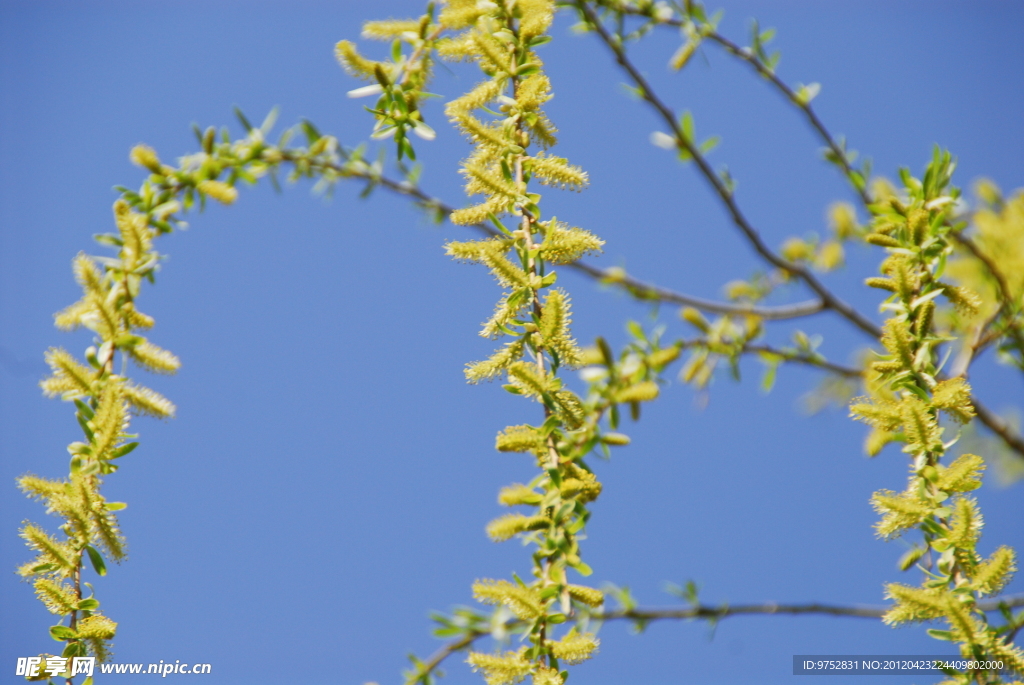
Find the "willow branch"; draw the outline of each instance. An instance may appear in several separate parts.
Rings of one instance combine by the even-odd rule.
[[[592,615],[593,620],[612,620],[621,619],[646,621],[668,619],[704,619],[715,620],[738,615],[827,615],[881,619],[890,608],[878,606],[846,606],[815,603],[803,604],[780,604],[772,602],[758,604],[740,605],[731,606],[727,604],[716,606],[698,604],[690,607],[663,609],[659,608],[645,609],[639,608],[627,609]],[[1003,606],[1010,608],[1024,606],[1024,595],[1016,595],[985,600],[977,602],[977,609],[986,612],[995,611]]]
[[[745,50],[714,30],[705,36],[723,47],[726,51],[750,65],[757,73],[773,85],[794,105],[804,113],[806,119],[835,157],[837,162],[864,206],[870,205],[873,201],[865,186],[863,177],[859,183],[855,180],[856,176],[845,151],[836,141],[821,121],[809,102],[805,101],[787,84],[783,81],[765,64],[750,51]]]
[[[743,48],[716,31],[710,31],[703,36],[719,45],[729,53],[749,65],[762,77],[770,83],[792,104],[802,111],[809,124],[833,154],[847,179],[865,207],[872,204],[873,200],[862,183],[855,182],[855,172],[850,163],[845,151],[837,142],[817,115],[810,103],[800,98],[798,93],[776,75],[774,71],[751,51]],[[648,10],[631,7],[617,7],[616,10],[629,15],[642,16],[659,25],[681,27],[685,22],[675,18],[661,18],[655,15],[653,7]]]
[[[813,300],[778,306],[764,306],[733,304],[693,296],[639,280],[614,269],[602,269],[582,261],[567,265],[578,272],[607,284],[615,285],[639,300],[683,305],[718,314],[741,316],[752,315],[767,320],[783,320],[806,317],[829,309],[821,300]],[[456,209],[437,198],[429,195],[416,185],[367,172],[345,169],[338,165],[324,165],[324,167],[348,178],[359,178],[376,184],[394,193],[413,198],[418,204],[446,218]],[[482,223],[469,225],[475,230],[489,236],[500,235],[496,229]]]
[[[1021,457],[1024,457],[1024,437],[1014,431],[1003,419],[986,407],[976,399],[972,397],[972,404],[979,421],[999,437],[1004,443]]]
[[[589,24],[611,51],[616,61],[633,81],[644,100],[650,104],[673,133],[677,146],[690,155],[703,177],[720,199],[732,221],[759,255],[771,265],[789,273],[801,280],[820,298],[823,308],[833,310],[861,330],[875,339],[880,338],[882,332],[876,325],[830,291],[805,267],[792,263],[775,254],[766,244],[741,211],[731,192],[713,170],[694,142],[688,139],[671,109],[656,95],[648,82],[628,58],[620,42],[611,36],[591,7],[583,0],[576,0],[575,5],[586,18]]]
[[[610,283],[622,288],[638,300],[663,302],[693,307],[702,311],[725,315],[734,315],[738,316],[751,315],[767,320],[782,320],[806,317],[828,309],[821,300],[811,300],[787,305],[773,306],[738,305],[709,300],[677,292],[652,284],[641,281],[612,269],[604,270],[581,261],[568,265],[576,270],[605,283]]]
[[[842,617],[881,619],[890,608],[881,606],[863,605],[847,606],[816,603],[798,604],[779,604],[772,601],[758,604],[736,605],[699,605],[677,608],[633,608],[590,614],[590,619],[596,621],[630,620],[639,621],[704,619],[716,621],[733,616],[752,615],[824,615]],[[444,660],[456,652],[467,648],[480,639],[490,635],[489,631],[470,631],[463,636],[444,645],[420,665],[410,683],[420,680],[438,668]],[[996,611],[1003,607],[1015,608],[1024,606],[1024,595],[1010,595],[977,602],[977,608],[984,612]],[[513,629],[522,622],[516,621],[505,625],[509,629]]]
[[[820,356],[814,356],[792,351],[775,348],[765,344],[745,344],[742,349],[743,353],[762,353],[779,357],[782,361],[812,366],[846,378],[859,379],[863,377],[863,371],[853,367],[845,366],[831,362]]]

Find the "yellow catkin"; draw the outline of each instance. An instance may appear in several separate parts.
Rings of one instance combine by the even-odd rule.
[[[391,40],[401,37],[406,33],[411,33],[418,34],[420,27],[420,21],[411,19],[403,20],[388,19],[390,20],[369,21],[364,23],[361,35],[365,38],[377,40]]]
[[[660,392],[658,385],[652,381],[644,381],[623,389],[618,392],[615,397],[616,401],[621,403],[636,402],[644,402],[651,401],[657,398]]]
[[[502,654],[488,654],[471,652],[466,661],[476,672],[483,672],[487,685],[513,685],[521,681],[530,673],[531,665],[524,657],[525,648],[517,652],[506,652]]]
[[[479,362],[474,362],[467,365],[464,371],[465,376],[470,383],[477,383],[483,380],[492,380],[501,374],[523,356],[524,346],[523,340],[519,339],[508,343],[492,355],[489,359]]]
[[[505,541],[520,533],[545,528],[551,523],[545,516],[526,516],[519,514],[507,514],[491,521],[486,528],[489,537],[498,542]]]
[[[475,599],[485,604],[506,606],[519,618],[523,620],[532,620],[542,615],[544,611],[543,603],[539,595],[535,590],[518,585],[505,580],[498,580],[484,579],[473,584],[473,595]]]
[[[238,196],[238,190],[224,182],[213,180],[205,180],[197,183],[197,189],[202,193],[211,197],[225,205],[230,205],[236,201]]]
[[[568,591],[571,597],[591,607],[597,607],[603,604],[604,600],[604,593],[597,589],[579,585],[568,585]]]
[[[981,474],[985,468],[984,461],[978,455],[970,454],[963,454],[946,468],[941,470],[936,485],[939,489],[948,492],[966,492],[974,490],[981,486]]]
[[[982,595],[999,593],[1012,578],[1017,569],[1015,551],[1007,546],[1001,546],[984,562],[978,565],[971,582],[973,588]]]
[[[180,367],[180,361],[174,354],[147,341],[144,341],[126,349],[126,351],[133,361],[153,372],[165,374],[175,374]]]
[[[45,578],[39,578],[33,584],[37,598],[42,602],[51,613],[58,615],[65,615],[69,614],[77,609],[78,598],[75,593],[73,587],[65,583],[58,583]]]
[[[579,664],[590,658],[599,646],[599,641],[590,633],[578,633],[573,630],[560,640],[548,643],[555,657],[571,665]]]
[[[499,503],[506,506],[529,505],[535,505],[540,503],[541,499],[541,495],[534,490],[522,484],[516,484],[504,487],[500,490],[498,498]]]

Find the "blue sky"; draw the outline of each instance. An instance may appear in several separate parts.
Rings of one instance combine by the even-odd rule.
[[[497,488],[530,477],[531,463],[493,450],[494,434],[506,425],[534,421],[533,408],[490,385],[466,386],[461,366],[489,354],[491,343],[475,335],[499,294],[484,270],[445,259],[442,244],[469,235],[461,227],[429,225],[404,199],[381,193],[359,201],[357,186],[341,184],[332,201],[315,198],[302,182],[278,195],[269,186],[243,190],[238,205],[190,217],[191,229],[160,239],[168,260],[140,306],[158,320],[151,339],[180,355],[184,365],[177,377],[144,379],[177,403],[174,421],[137,420],[142,445],[104,485],[109,499],[129,502],[121,517],[130,559],[94,583],[105,612],[120,623],[115,660],[209,662],[215,683],[396,683],[409,651],[424,656],[441,644],[429,635],[428,612],[469,603],[472,580],[528,570],[529,556],[517,543],[493,544],[482,528],[498,511]],[[66,474],[66,446],[78,433],[70,406],[41,397],[42,351],[57,344],[80,354],[89,336],[54,330],[51,315],[79,297],[68,266],[77,251],[99,252],[90,235],[111,230],[112,185],[138,186],[144,175],[127,161],[130,147],[144,141],[170,160],[196,149],[189,124],[232,126],[234,104],[256,119],[279,104],[281,127],[307,117],[351,147],[367,138],[372,123],[331,54],[336,40],[357,37],[362,20],[419,14],[418,2],[38,2],[0,1],[0,460],[0,569],[12,569],[28,557],[15,532],[21,520],[46,521],[41,508],[15,491],[14,478],[28,471],[55,478]],[[805,417],[799,400],[819,379],[812,371],[785,368],[770,396],[758,391],[758,367],[750,363],[740,384],[717,378],[705,408],[690,388],[674,381],[629,432],[634,443],[594,466],[604,484],[583,549],[596,581],[630,586],[644,605],[672,605],[663,583],[696,580],[706,602],[806,601],[877,604],[904,547],[874,539],[868,497],[877,488],[902,488],[906,465],[897,449],[867,460],[859,450],[864,431],[840,410]],[[919,172],[937,142],[958,156],[960,186],[987,175],[1007,190],[1024,186],[1024,47],[1020,6],[997,2],[723,3],[723,32],[742,43],[752,16],[777,29],[783,79],[823,84],[816,105],[825,123],[891,178],[902,164]],[[619,87],[625,79],[593,37],[572,35],[563,16],[543,52],[556,95],[548,111],[562,133],[557,153],[588,170],[593,184],[584,194],[546,192],[546,210],[607,240],[600,263],[696,295],[716,297],[725,281],[749,275],[759,264],[695,173],[647,141],[659,122]],[[770,243],[824,229],[825,207],[850,193],[818,154],[819,143],[798,117],[761,81],[713,47],[680,76],[665,67],[680,38],[664,31],[636,48],[637,61],[673,108],[693,110],[699,133],[724,138],[711,157],[739,179],[737,199]],[[573,683],[788,683],[793,654],[929,654],[941,647],[918,628],[895,630],[858,618],[729,618],[711,635],[706,624],[661,622],[637,637],[623,625],[605,625],[599,657],[574,671]],[[655,312],[566,272],[578,339],[623,342],[626,319],[665,323],[670,337],[686,333],[672,309]],[[16,658],[51,649],[50,617],[13,573],[0,573],[0,669],[10,675]],[[470,148],[445,124],[437,103],[427,110],[438,140],[420,144],[424,189],[457,206],[464,201],[456,165]],[[981,549],[1023,544],[1019,485],[999,489],[991,478],[980,494],[988,525]],[[877,320],[878,295],[859,286],[880,255],[863,249],[828,283]],[[1001,411],[1024,398],[1022,379],[985,360],[971,378],[980,395]],[[798,326],[824,336],[823,352],[841,362],[866,341],[830,316],[819,316]],[[459,66],[439,69],[434,91],[453,97],[476,83],[476,74]],[[453,658],[447,683],[483,682]],[[784,343],[796,325],[774,328],[770,340]]]

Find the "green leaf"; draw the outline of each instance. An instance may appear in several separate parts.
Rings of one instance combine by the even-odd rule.
[[[85,611],[93,611],[97,609],[100,604],[98,600],[91,598],[81,600],[78,604],[78,609]]]
[[[77,633],[69,627],[61,625],[56,625],[49,628],[49,631],[52,638],[56,641],[64,641],[77,638]]]
[[[581,561],[573,565],[573,568],[583,576],[585,577],[590,576],[593,572],[590,566],[584,562]]]
[[[111,454],[111,459],[114,459],[122,457],[133,451],[140,444],[137,441],[124,444],[115,449]]]
[[[766,366],[764,375],[761,384],[761,388],[763,392],[768,393],[772,390],[776,379],[778,367],[778,362],[770,363]]]
[[[96,573],[101,576],[105,576],[107,572],[104,559],[98,550],[90,544],[85,547],[93,567]]]
[[[123,246],[123,241],[117,236],[107,233],[109,234],[94,234],[93,239],[99,244],[117,248]]]
[[[128,506],[127,503],[121,502],[107,502],[105,506],[108,511],[116,511],[125,509]]]
[[[700,150],[702,154],[706,154],[715,148],[721,142],[721,138],[718,136],[713,136],[703,142],[700,146]]]
[[[302,120],[301,127],[307,139],[307,144],[311,145],[321,138],[322,136],[318,129],[312,123],[307,120]]]
[[[242,112],[238,106],[234,106],[233,110],[239,121],[245,129],[247,133],[251,132],[254,128],[252,125]]]
[[[954,642],[956,640],[952,632],[947,630],[933,629],[927,629],[927,633],[932,637],[939,640]]]
[[[91,407],[80,399],[76,399],[74,402],[76,407],[81,414],[88,420],[92,420],[94,413]]]

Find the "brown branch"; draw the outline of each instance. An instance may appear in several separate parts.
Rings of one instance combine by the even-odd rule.
[[[621,44],[609,34],[591,7],[583,0],[576,0],[575,5],[587,19],[588,23],[612,52],[616,61],[635,83],[641,96],[653,107],[673,133],[677,146],[690,156],[707,182],[718,196],[733,222],[760,256],[771,265],[787,272],[800,279],[820,298],[823,308],[832,310],[875,339],[881,338],[881,331],[876,325],[830,291],[806,268],[783,259],[772,251],[742,213],[731,192],[713,170],[694,142],[688,139],[671,109],[658,98],[648,82],[627,57]]]
[[[881,619],[890,607],[874,606],[846,606],[815,603],[801,604],[779,604],[772,601],[760,604],[711,606],[705,605],[667,609],[632,609],[615,611],[600,615],[591,616],[596,620],[611,620],[618,619],[637,620],[686,619],[704,619],[715,620],[738,615],[826,615]],[[984,612],[997,611],[1002,605],[1011,608],[1024,606],[1024,594],[986,600],[977,602],[977,608]]]
[[[1024,437],[1014,431],[1003,419],[972,397],[971,401],[979,421],[994,433],[1009,447],[1024,458]]]
[[[837,364],[819,356],[811,356],[780,349],[761,344],[745,344],[742,351],[746,353],[764,353],[780,357],[783,361],[813,366],[843,377],[861,379],[864,371],[858,369]]]
[[[752,53],[740,47],[714,30],[706,37],[722,46],[725,50],[749,64],[757,73],[775,86],[787,99],[801,110],[812,127],[831,151],[865,207],[873,203],[871,196],[863,185],[864,179],[860,185],[854,181],[854,170],[851,166],[845,150],[838,144],[816,114],[810,103],[804,101],[783,81],[765,64]]]
[[[591,614],[590,619],[596,621],[630,620],[639,621],[700,619],[717,621],[731,616],[752,615],[823,615],[846,617],[881,619],[889,608],[881,606],[846,606],[815,603],[801,604],[779,604],[772,601],[759,604],[710,606],[699,604],[691,607],[673,608],[634,608]],[[407,681],[407,685],[417,682],[432,672],[446,659],[454,653],[470,646],[477,640],[490,635],[487,631],[471,631],[462,637],[447,643],[430,656]],[[983,612],[997,611],[1002,607],[1015,608],[1024,606],[1024,595],[1010,595],[977,602],[976,607]],[[511,631],[523,622],[514,621],[505,625]]]

